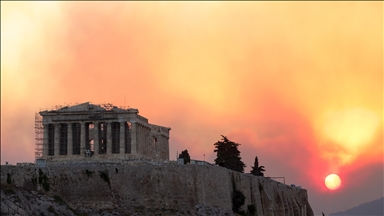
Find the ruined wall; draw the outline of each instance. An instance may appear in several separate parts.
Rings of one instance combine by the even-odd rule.
[[[234,189],[242,191],[246,198],[242,210],[247,211],[247,206],[253,204],[256,208],[256,215],[277,215],[281,216],[300,215],[314,215],[308,202],[307,191],[299,188],[294,188],[272,180],[247,174],[238,173],[221,167],[205,165],[135,165],[103,164],[73,164],[71,165],[53,165],[40,169],[34,166],[1,166],[1,183],[6,185],[8,173],[15,186],[39,190],[52,196],[56,195],[61,197],[68,205],[75,209],[86,207],[97,210],[114,209],[119,209],[124,213],[124,209],[136,207],[148,207],[160,209],[173,209],[194,215],[196,211],[196,205],[221,208],[231,211],[232,207],[232,193]]]

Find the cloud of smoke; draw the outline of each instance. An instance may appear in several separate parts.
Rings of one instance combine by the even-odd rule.
[[[339,172],[342,177],[348,179],[356,172],[383,161],[383,102],[382,3],[302,2],[298,3],[252,2],[54,2],[46,3],[30,2],[2,2],[1,13],[1,70],[2,152],[1,162],[34,161],[34,113],[42,108],[50,108],[55,105],[66,103],[71,104],[89,101],[96,103],[111,103],[121,106],[125,104],[136,108],[153,123],[171,127],[170,153],[171,159],[175,159],[177,152],[187,149],[193,158],[213,161],[215,157],[213,144],[224,135],[241,144],[240,150],[248,172],[253,163],[255,155],[259,157],[259,162],[266,167],[268,176],[285,176],[288,182],[306,185],[318,193],[325,193],[323,181],[328,172]],[[349,128],[366,128],[373,126],[367,142],[356,144],[359,148],[354,151],[330,138],[327,133],[333,134],[331,128],[336,127],[342,136],[352,133]],[[326,131],[327,113],[347,113],[357,107],[364,113],[372,113],[372,121],[359,120],[360,127],[350,127],[332,122]],[[340,119],[347,123],[355,120],[346,114],[340,114]]]

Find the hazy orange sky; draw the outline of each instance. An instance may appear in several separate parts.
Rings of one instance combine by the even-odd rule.
[[[309,200],[316,214],[340,211],[383,196],[383,2],[5,2],[1,1],[1,164],[34,161],[34,113],[58,105],[81,103],[89,101],[93,103],[112,103],[118,106],[126,105],[135,108],[152,123],[171,127],[170,156],[174,161],[177,152],[188,149],[192,158],[213,161],[215,157],[213,144],[225,134],[231,140],[241,144],[239,148],[243,161],[247,164],[246,173],[253,165],[254,157],[258,156],[260,164],[266,167],[265,176],[284,176],[287,183],[301,185],[308,190]],[[336,192],[325,189],[324,178],[331,173],[339,174],[343,184]]]

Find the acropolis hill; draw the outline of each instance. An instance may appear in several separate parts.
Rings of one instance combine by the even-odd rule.
[[[238,172],[207,163],[186,164],[169,161],[169,128],[149,124],[145,118],[137,115],[138,110],[134,109],[121,110],[112,106],[108,109],[86,103],[72,107],[61,108],[57,110],[39,112],[42,116],[43,133],[37,133],[37,145],[43,148],[37,150],[37,159],[35,164],[1,165],[1,215],[172,215],[236,215],[232,210],[234,191],[241,191],[245,196],[245,202],[240,209],[243,214],[265,216],[269,215],[282,216],[312,216],[313,212],[308,201],[307,191],[301,188],[289,186],[271,179]],[[81,128],[77,129],[79,123]],[[42,138],[38,134],[43,134]]]
[[[25,188],[31,191],[37,191],[53,197],[59,196],[70,208],[82,213],[89,212],[91,216],[101,212],[117,212],[121,215],[133,215],[133,211],[140,215],[156,215],[152,213],[166,215],[235,215],[232,211],[232,194],[234,187],[245,195],[245,203],[240,209],[248,212],[248,206],[253,205],[256,210],[255,215],[296,216],[314,215],[308,201],[307,190],[289,186],[270,179],[232,171],[222,167],[206,165],[178,165],[174,163],[157,165],[152,165],[143,163],[135,165],[117,164],[108,164],[88,164],[52,165],[42,168],[31,166],[12,166],[2,165],[1,170],[2,197],[6,197],[3,191],[4,185],[7,185],[8,173],[12,184],[20,188]],[[19,198],[18,207],[29,215],[41,214],[37,211],[33,213],[23,206],[30,205],[27,198]],[[48,209],[50,205],[38,207],[44,210]]]

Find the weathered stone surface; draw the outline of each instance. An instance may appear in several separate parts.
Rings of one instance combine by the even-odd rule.
[[[254,205],[257,215],[277,215],[281,216],[302,215],[313,215],[305,189],[295,188],[266,178],[240,173],[216,166],[190,165],[177,165],[173,164],[161,165],[150,165],[144,164],[134,165],[112,164],[91,164],[51,165],[41,169],[31,166],[1,166],[1,184],[7,184],[7,176],[9,172],[12,183],[18,187],[26,186],[51,196],[60,196],[69,207],[78,211],[99,214],[126,214],[151,215],[155,212],[168,212],[163,215],[233,215],[232,208],[232,193],[234,189],[241,191],[245,196],[245,203],[240,209],[248,213],[248,206]],[[45,191],[43,184],[39,184],[39,177],[43,179],[41,175],[45,175],[50,189]]]
[[[1,215],[57,215],[65,215],[69,216],[76,215],[64,204],[62,204],[55,200],[51,197],[44,194],[33,191],[2,185],[1,190]]]

